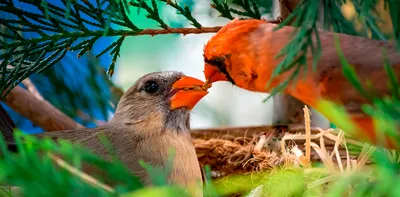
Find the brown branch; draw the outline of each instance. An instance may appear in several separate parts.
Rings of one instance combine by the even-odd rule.
[[[269,23],[273,23],[278,24],[285,20],[293,11],[295,8],[300,2],[300,0],[279,0],[279,4],[280,16],[276,19],[268,21]],[[294,19],[290,22],[292,22],[296,19]]]
[[[24,84],[28,92],[30,93],[38,99],[38,100],[43,101],[45,100],[41,95],[35,86],[29,78],[27,78],[21,82],[23,83],[21,84]]]
[[[182,35],[193,34],[211,33],[215,33],[219,31],[222,27],[223,26],[216,26],[214,27],[203,27],[199,29],[200,28],[179,28],[159,29],[145,29],[138,33],[134,33],[131,35],[129,36],[146,35],[150,35],[152,36],[166,34],[184,34]]]
[[[3,101],[10,107],[15,111],[25,117],[32,121],[32,123],[42,128],[46,131],[69,130],[67,129],[83,128],[83,126],[76,122],[72,119],[64,114],[55,107],[45,100],[41,101],[26,90],[19,86],[16,86],[7,96]]]

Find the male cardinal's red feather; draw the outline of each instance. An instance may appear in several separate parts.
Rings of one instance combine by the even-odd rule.
[[[262,92],[268,92],[289,77],[295,71],[292,69],[274,78],[268,89],[266,86],[270,79],[274,70],[281,61],[283,57],[276,59],[277,54],[288,44],[295,27],[286,26],[276,31],[272,31],[278,26],[262,20],[234,20],[225,26],[207,42],[204,48],[205,70],[205,75],[208,82],[229,81],[237,86],[251,91]],[[307,54],[307,71],[300,69],[300,78],[294,81],[285,89],[285,93],[289,94],[321,112],[320,101],[324,99],[344,106],[356,125],[355,131],[357,136],[373,143],[377,144],[377,135],[373,120],[362,111],[361,105],[370,102],[354,88],[343,75],[342,68],[335,46],[334,33],[319,31],[322,48],[322,53],[318,63],[316,71],[312,71],[312,54],[310,50]],[[354,69],[367,92],[379,97],[390,95],[389,78],[384,69],[384,57],[381,48],[386,47],[388,60],[396,72],[396,76],[400,81],[400,53],[397,53],[393,42],[387,42],[342,34],[338,34],[342,51]],[[399,147],[387,139],[385,145],[390,148]],[[330,120],[340,127],[341,123]],[[367,81],[373,88],[365,85]],[[330,114],[324,114],[329,120]]]

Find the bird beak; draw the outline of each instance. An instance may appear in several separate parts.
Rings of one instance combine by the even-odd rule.
[[[175,109],[182,107],[188,108],[190,110],[196,105],[198,101],[208,94],[207,89],[209,88],[204,86],[204,82],[198,79],[191,77],[187,76],[183,76],[182,78],[173,83],[171,92],[173,94],[170,99],[171,103],[170,109],[174,110]]]
[[[228,81],[228,77],[227,79],[226,75],[219,71],[217,67],[211,65],[205,64],[204,70],[204,74],[207,81],[206,83],[211,83],[219,81]]]

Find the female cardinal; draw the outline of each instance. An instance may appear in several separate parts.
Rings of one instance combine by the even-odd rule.
[[[278,54],[288,43],[296,28],[287,26],[275,31],[277,25],[269,23],[263,20],[252,20],[234,20],[225,26],[207,42],[204,48],[204,58],[205,64],[204,73],[208,83],[219,81],[228,81],[237,86],[251,91],[262,92],[269,92],[279,84],[287,80],[295,70],[291,69],[271,79],[274,70],[284,57],[276,58]],[[362,111],[361,106],[370,102],[352,86],[342,73],[342,66],[335,47],[334,37],[335,33],[319,31],[319,35],[322,48],[321,56],[317,64],[317,69],[313,70],[312,65],[313,56],[310,50],[306,55],[307,59],[307,65],[300,69],[298,80],[290,82],[284,92],[292,96],[319,111],[337,126],[345,130],[352,129],[356,136],[379,145],[377,134],[373,119]],[[382,53],[382,47],[386,47],[387,53],[387,60],[396,72],[396,76],[399,81],[400,75],[400,54],[396,52],[394,43],[341,34],[337,34],[339,38],[342,51],[354,69],[367,92],[375,96],[382,97],[386,95],[390,95],[389,78],[384,69],[384,57]],[[327,100],[344,106],[355,124],[350,128],[340,122],[335,122],[330,114],[322,110],[320,103],[323,100]],[[390,148],[399,147],[391,140],[386,137],[385,145]],[[368,82],[370,86],[365,85]]]
[[[45,132],[37,135],[44,137],[50,137],[54,139],[65,139],[82,145],[92,150],[97,154],[105,158],[110,158],[109,152],[99,138],[100,133],[105,135],[110,142],[116,153],[118,158],[136,175],[146,184],[150,185],[150,178],[147,173],[137,161],[142,160],[154,166],[164,166],[167,160],[169,149],[172,148],[176,151],[173,166],[168,179],[169,183],[182,186],[188,189],[191,194],[198,197],[202,196],[202,179],[199,164],[194,147],[192,143],[190,132],[190,111],[202,97],[209,93],[201,87],[204,82],[188,76],[184,76],[181,72],[170,71],[150,73],[146,75],[137,80],[135,84],[125,92],[118,104],[114,117],[107,124],[94,128],[86,128],[82,129]],[[3,132],[3,136],[9,136]]]

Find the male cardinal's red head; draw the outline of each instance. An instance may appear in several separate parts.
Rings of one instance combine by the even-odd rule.
[[[250,40],[249,33],[260,28],[259,24],[266,24],[266,22],[262,20],[233,20],[233,21],[224,26],[221,30],[208,41],[204,48],[204,59],[205,63],[204,72],[206,80],[210,83],[218,81],[229,81],[234,84],[236,84],[236,80],[242,80],[236,76],[242,76],[247,74],[246,63],[251,63],[257,54],[249,52],[256,51],[251,48],[252,46],[248,44]],[[235,65],[233,70],[231,65],[236,63],[240,63],[243,65]]]

